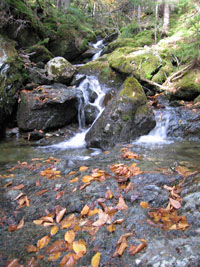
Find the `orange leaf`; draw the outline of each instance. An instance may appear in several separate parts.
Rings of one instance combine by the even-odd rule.
[[[61,256],[61,252],[59,252],[51,254],[48,258],[48,261],[55,261]]]
[[[110,189],[109,188],[105,194],[105,198],[108,199],[112,199],[113,197],[113,195]]]
[[[24,216],[19,223],[17,227],[17,230],[23,228],[24,224]]]
[[[24,185],[23,184],[19,184],[19,185],[12,187],[11,190],[19,190],[24,188]]]
[[[73,249],[76,254],[78,254],[80,252],[84,254],[86,253],[86,246],[82,240],[78,240],[80,241],[74,241],[73,244]]]
[[[88,170],[88,167],[86,166],[81,166],[79,169],[80,172]]]
[[[141,203],[140,201],[140,206],[144,209],[150,208],[149,207],[149,206],[148,202],[142,201]]]
[[[83,175],[82,182],[84,183],[88,183],[92,181],[93,180],[95,179],[93,177],[89,175],[85,175],[84,177]]]
[[[74,265],[76,262],[75,258],[75,254],[70,254],[72,253],[65,255],[62,259],[59,265],[59,267],[70,267],[74,266]]]
[[[75,172],[77,171],[71,171],[71,173],[70,171],[68,175],[71,176],[77,173]]]
[[[55,235],[59,230],[59,227],[55,225],[55,226],[52,227],[50,231],[51,236]]]
[[[46,249],[46,253],[50,254],[54,254],[60,252],[66,251],[69,248],[66,245],[65,241],[63,240],[57,240],[52,243],[54,244],[52,244]]]
[[[37,241],[37,247],[40,249],[45,248],[43,247],[47,246],[50,241],[50,237],[48,236],[44,236],[44,237]]]
[[[68,181],[71,183],[79,182],[77,181],[79,180],[78,177],[76,177]]]
[[[36,246],[32,245],[27,245],[26,248],[27,252],[31,253],[32,252],[37,252],[38,250],[38,248]]]
[[[91,263],[92,267],[98,267],[100,262],[101,253],[97,252],[92,258]]]
[[[36,196],[39,196],[49,191],[48,189],[44,189],[36,193]]]
[[[10,186],[10,184],[11,186],[13,182],[11,182],[7,183],[5,186],[4,184],[4,189]]]
[[[65,241],[69,242],[67,243],[72,243],[74,241],[75,237],[75,232],[72,230],[66,232],[64,237]]]
[[[116,207],[117,207],[118,210],[127,210],[128,208],[128,207],[125,202],[122,196],[120,196],[119,199],[119,201]]]
[[[114,224],[112,224],[108,226],[107,229],[109,232],[114,232],[115,230],[116,229]]]
[[[87,215],[90,210],[89,206],[87,205],[85,205],[82,210],[81,213],[82,217],[83,216]]]
[[[98,214],[99,213],[99,209],[95,208],[94,210],[89,210],[88,215],[88,216],[92,216]]]
[[[131,245],[130,249],[129,250],[130,255],[135,255],[139,252],[144,248],[147,246],[146,240],[142,239],[141,238],[142,243],[137,246],[135,245]]]
[[[61,210],[56,217],[56,222],[59,223],[60,223],[66,211],[66,208],[65,208]]]

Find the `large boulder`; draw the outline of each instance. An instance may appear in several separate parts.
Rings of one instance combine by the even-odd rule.
[[[76,120],[77,114],[77,104],[76,89],[70,89],[65,86],[61,84],[56,84],[51,86],[41,86],[37,88],[32,91],[23,90],[20,95],[20,102],[18,107],[17,118],[18,125],[21,130],[27,131],[38,130],[42,130],[55,129],[66,125],[70,123],[74,120]]]
[[[135,78],[129,76],[125,81],[122,88],[118,93],[114,99],[110,101],[102,114],[98,120],[94,124],[87,134],[86,137],[87,147],[96,147],[100,148],[105,149],[116,144],[120,142],[128,142],[140,136],[148,133],[155,125],[155,120],[154,115],[151,109],[148,104],[147,99],[141,86]]]
[[[45,69],[49,76],[52,77],[55,82],[63,83],[65,84],[69,84],[71,81],[74,75],[76,70],[71,63],[66,60],[65,58],[61,57],[56,57],[47,62],[46,66],[45,64]]]
[[[24,71],[23,66],[18,56],[13,42],[3,39],[0,35],[0,136],[2,133],[4,128],[9,121],[14,109],[15,105],[17,101],[17,92],[20,88],[22,84],[24,77]]]

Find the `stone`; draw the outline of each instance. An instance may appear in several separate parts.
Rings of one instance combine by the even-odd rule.
[[[94,124],[87,134],[86,137],[87,147],[96,147],[100,148],[105,149],[114,145],[120,142],[128,142],[140,136],[148,133],[155,125],[155,121],[154,116],[152,110],[148,104],[147,99],[143,90],[141,86],[136,79],[130,77],[125,80],[121,90],[118,93],[108,104],[98,120]]]
[[[61,57],[56,57],[47,62],[46,66],[45,64],[45,69],[48,75],[53,78],[54,81],[57,82],[61,83],[68,84],[70,83],[74,75],[76,70],[71,63],[66,60],[65,58]]]
[[[22,91],[20,95],[20,102],[18,107],[17,116],[17,122],[20,129],[25,131],[40,130],[55,129],[66,125],[70,123],[74,120],[76,120],[77,114],[77,105],[78,101],[76,95],[77,94],[76,89],[70,89],[63,85],[59,84],[50,86],[44,86],[38,87],[32,91]]]

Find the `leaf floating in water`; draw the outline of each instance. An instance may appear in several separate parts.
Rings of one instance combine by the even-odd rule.
[[[101,253],[99,252],[97,252],[92,258],[91,263],[92,267],[98,267],[100,262]]]

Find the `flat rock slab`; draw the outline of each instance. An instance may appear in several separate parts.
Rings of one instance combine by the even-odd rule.
[[[123,157],[119,147],[108,153],[103,153],[84,162],[86,167],[82,167],[83,163],[77,161],[71,169],[64,161],[51,157],[47,159],[41,158],[34,159],[29,162],[19,163],[9,170],[0,173],[1,192],[0,197],[1,228],[0,251],[0,265],[5,266],[9,260],[17,259],[20,264],[27,266],[31,259],[35,261],[38,266],[59,266],[62,258],[69,253],[74,253],[72,246],[68,246],[52,261],[47,250],[55,241],[64,240],[65,233],[72,229],[75,234],[75,241],[84,240],[86,248],[86,254],[75,262],[74,266],[90,266],[92,258],[97,252],[101,252],[100,266],[199,266],[200,260],[199,240],[200,236],[199,228],[200,224],[199,207],[199,170],[193,174],[189,174],[182,187],[181,196],[183,200],[179,214],[186,217],[189,226],[184,230],[164,230],[161,222],[155,223],[148,212],[161,207],[166,208],[169,201],[169,192],[162,187],[165,185],[170,186],[177,185],[183,180],[184,176],[176,171],[168,170],[145,169],[144,164],[149,160],[142,156],[130,159]],[[49,234],[53,225],[47,226],[34,224],[33,221],[49,214],[53,214],[53,223],[58,226],[58,232],[54,235]],[[126,172],[119,177],[109,168],[114,164],[123,164],[122,166],[137,168],[128,179],[124,179]],[[114,256],[120,237],[127,233],[127,247],[120,256]],[[93,215],[83,211],[84,205],[88,205],[90,211],[101,210],[100,214],[110,214],[110,218],[106,217],[105,223],[100,222],[99,226],[93,224],[99,220],[99,215],[94,213]],[[49,243],[35,252],[27,252],[27,246],[32,245],[37,247],[38,241],[45,236],[49,236]],[[130,255],[129,250],[131,245],[140,246],[144,239],[147,246],[135,255]],[[57,214],[66,207],[66,211],[60,222],[56,222]],[[24,224],[21,229],[12,230],[11,225],[18,225],[24,217]],[[70,216],[75,218],[63,228],[61,223]],[[148,203],[149,208],[142,208],[141,202]],[[113,230],[108,231],[110,225],[114,225]],[[119,205],[121,199],[122,206]]]

